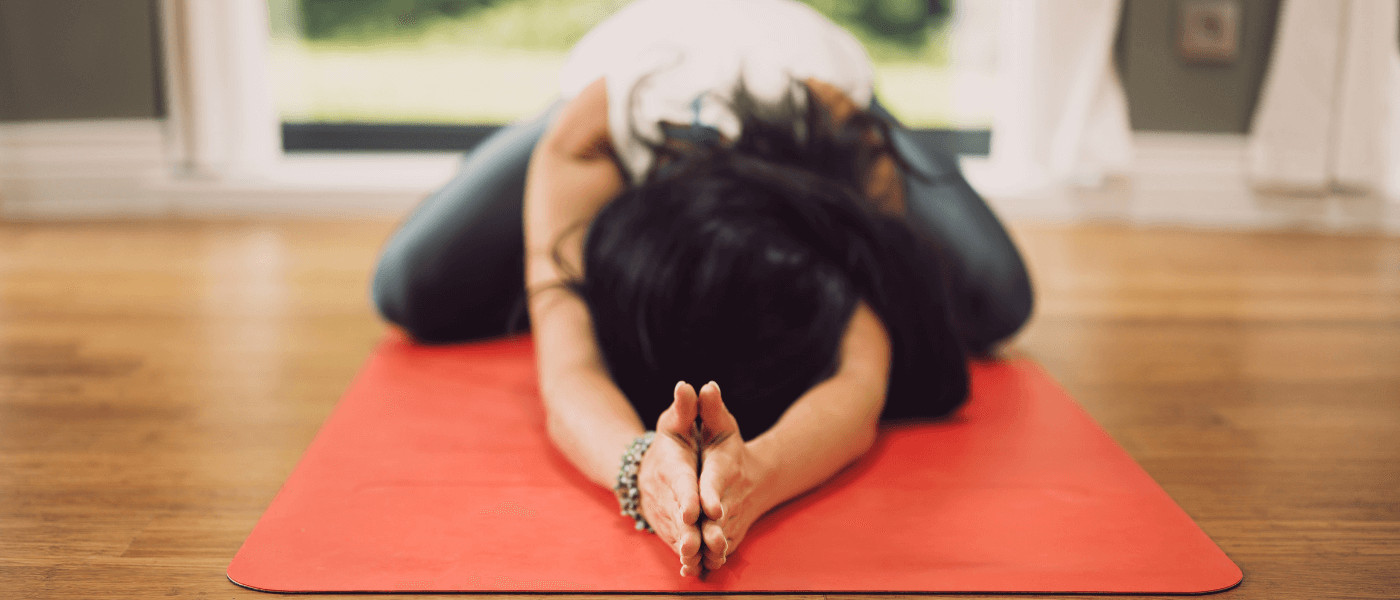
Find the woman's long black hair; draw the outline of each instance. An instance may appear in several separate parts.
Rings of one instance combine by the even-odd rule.
[[[841,341],[858,301],[865,300],[879,316],[892,341],[891,375],[882,418],[937,417],[956,409],[968,393],[966,354],[952,324],[945,272],[936,242],[917,235],[901,217],[878,210],[862,193],[873,163],[888,150],[905,173],[912,171],[889,142],[889,123],[863,110],[837,125],[805,84],[794,82],[805,103],[790,93],[779,106],[760,106],[739,79],[732,106],[742,123],[740,139],[728,144],[715,136],[649,143],[657,159],[641,183],[621,193],[598,213],[585,234],[582,275],[565,282],[588,306],[599,348],[612,378],[650,426],[671,402],[675,383],[718,381],[746,439],[768,429],[803,392],[835,374]]]

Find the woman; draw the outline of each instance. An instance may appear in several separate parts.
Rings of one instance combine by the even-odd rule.
[[[527,306],[551,439],[591,480],[618,491],[624,513],[675,550],[684,576],[722,567],[761,514],[825,480],[870,448],[881,419],[939,417],[955,409],[967,395],[966,355],[983,354],[1022,325],[1030,312],[1030,287],[1018,254],[1002,227],[945,156],[916,145],[874,98],[870,62],[855,38],[807,7],[790,0],[638,0],[593,30],[573,50],[563,75],[563,99],[535,121],[507,127],[471,152],[455,179],[420,206],[386,246],[375,279],[375,301],[384,315],[422,342],[455,342],[515,332]]]

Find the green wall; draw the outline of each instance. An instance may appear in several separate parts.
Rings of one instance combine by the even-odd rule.
[[[164,116],[159,74],[158,14],[155,0],[0,0],[0,122],[55,119],[148,118]]]
[[[1229,65],[1194,65],[1185,63],[1176,53],[1177,14],[1178,2],[1167,0],[1125,0],[1117,49],[1118,66],[1129,101],[1129,115],[1134,129],[1197,132],[1242,133],[1247,132],[1271,51],[1279,0],[1240,0],[1240,45],[1236,61]]]

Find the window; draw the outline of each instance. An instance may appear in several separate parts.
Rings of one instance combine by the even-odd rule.
[[[467,148],[503,123],[538,113],[557,95],[557,76],[568,50],[593,26],[626,4],[628,0],[271,0],[272,80],[286,150],[450,150]],[[877,66],[877,94],[890,110],[922,135],[969,153],[986,154],[991,103],[984,96],[990,93],[995,60],[990,50],[997,4],[970,2],[953,7],[938,0],[806,0],[862,40]]]

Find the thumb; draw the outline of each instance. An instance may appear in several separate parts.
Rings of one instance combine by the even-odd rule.
[[[712,381],[701,388],[698,396],[699,412],[703,426],[702,439],[705,444],[717,443],[730,436],[739,436],[738,422],[728,410],[723,401],[720,389],[716,382]]]
[[[693,425],[697,414],[699,401],[695,389],[687,382],[679,381],[673,391],[673,403],[659,416],[656,430],[660,433],[668,433],[686,438],[691,437]]]
[[[701,471],[699,486],[700,505],[705,515],[708,519],[717,521],[723,517],[724,510],[721,501],[721,491],[719,487],[720,483],[717,468],[708,468]]]

